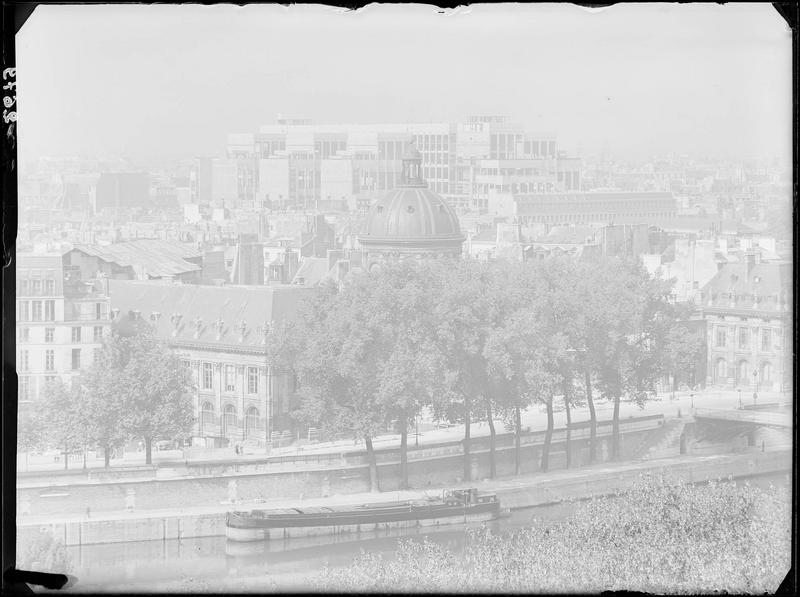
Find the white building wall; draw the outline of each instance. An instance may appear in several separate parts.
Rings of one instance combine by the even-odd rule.
[[[322,160],[320,166],[321,200],[332,200],[349,199],[353,193],[353,168],[351,160],[341,159],[330,159],[326,160]]]
[[[287,201],[289,197],[289,160],[286,158],[272,158],[259,160],[259,188],[257,196],[259,200],[282,201]]]

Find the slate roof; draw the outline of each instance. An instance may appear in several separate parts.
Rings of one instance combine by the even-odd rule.
[[[173,276],[202,270],[200,266],[186,260],[191,259],[202,258],[203,253],[192,246],[172,241],[153,239],[137,239],[108,245],[76,245],[73,250],[125,267],[143,267],[149,276],[154,277]]]
[[[536,239],[536,243],[564,245],[573,244],[585,244],[588,239],[592,239],[588,242],[592,242],[596,239],[598,232],[598,227],[576,225],[574,226],[555,226],[544,236]]]
[[[710,293],[717,295],[725,293],[732,293],[737,296],[751,295],[755,292],[761,296],[780,295],[790,291],[792,283],[792,263],[763,262],[752,265],[748,276],[748,265],[746,261],[724,264],[714,277],[702,288],[703,295]]]
[[[320,283],[328,274],[330,270],[329,265],[329,261],[327,257],[306,257],[302,262],[293,280],[292,284],[297,284],[299,279],[303,279],[303,286],[314,286]]]
[[[123,326],[131,311],[139,311],[141,318],[154,324],[158,335],[168,341],[179,344],[198,344],[218,348],[263,349],[263,325],[267,322],[290,320],[295,317],[300,302],[314,292],[314,288],[286,285],[254,286],[219,286],[176,284],[154,281],[110,279],[109,283],[110,305],[112,310],[119,309],[118,319]],[[241,338],[240,322],[245,322],[245,332]],[[216,321],[222,321],[221,331],[217,329]]]

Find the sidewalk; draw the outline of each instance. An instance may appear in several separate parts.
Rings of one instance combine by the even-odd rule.
[[[695,408],[734,409],[739,408],[739,393],[734,390],[723,391],[712,389],[700,392],[676,392],[673,400],[671,392],[658,395],[658,399],[648,402],[643,409],[634,404],[623,402],[620,406],[620,418],[658,414],[670,418],[688,414]],[[268,457],[287,457],[299,455],[333,454],[364,449],[363,441],[342,440],[276,448],[260,454],[232,455],[230,449],[219,449],[219,457],[202,458],[203,462],[250,462],[262,460]],[[416,436],[412,428],[408,438],[409,448],[463,440],[464,424],[444,428],[429,430]],[[533,406],[522,413],[522,426],[532,431],[545,430],[547,423],[545,407]],[[43,462],[30,462],[26,471],[24,453],[18,457],[18,472],[31,472],[63,471],[63,463]],[[182,450],[153,452],[154,465],[187,461],[191,463],[199,460],[185,459]],[[129,467],[146,466],[144,453],[137,453],[111,462],[111,470]],[[400,443],[400,434],[389,434],[375,437],[373,444],[377,449],[398,447]],[[596,413],[599,420],[610,420],[613,415],[613,403],[595,398]],[[758,403],[765,404],[790,400],[790,395],[773,392],[759,393]],[[571,417],[574,424],[590,420],[588,407],[572,407]],[[555,427],[565,427],[567,415],[557,397],[554,417]],[[471,424],[471,437],[484,437],[489,435],[489,426],[485,421]],[[104,467],[103,460],[88,458],[87,469],[99,469]],[[83,469],[82,459],[71,463],[69,471],[79,474]],[[744,405],[752,405],[752,396],[743,391],[741,399]],[[500,434],[505,431],[503,422],[498,420],[494,424]]]

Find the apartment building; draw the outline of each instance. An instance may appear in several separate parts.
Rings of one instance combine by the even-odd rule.
[[[79,268],[66,265],[60,252],[41,252],[17,253],[17,281],[16,304],[17,340],[17,370],[19,378],[19,398],[21,403],[43,396],[46,384],[59,378],[67,384],[92,363],[97,350],[102,346],[102,340],[110,325],[107,287],[104,279],[82,279]]]

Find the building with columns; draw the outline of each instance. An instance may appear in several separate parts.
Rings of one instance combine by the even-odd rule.
[[[791,387],[793,346],[792,327],[792,264],[788,262],[763,262],[756,251],[748,251],[743,262],[723,264],[717,274],[702,288],[698,315],[706,320],[708,355],[708,384],[716,386],[749,391],[786,391]]]
[[[246,440],[263,445],[268,441],[293,433],[296,426],[289,413],[294,390],[293,380],[286,375],[273,373],[266,365],[266,335],[271,325],[294,317],[301,300],[315,292],[314,288],[284,285],[260,286],[206,286],[173,284],[154,281],[109,280],[112,318],[141,319],[150,322],[157,335],[176,351],[193,373],[196,385],[194,404],[197,419],[192,441],[197,446],[222,447]]]

